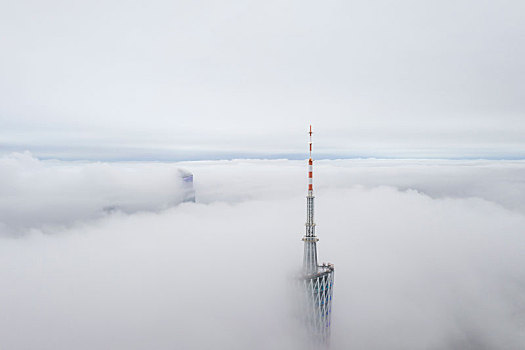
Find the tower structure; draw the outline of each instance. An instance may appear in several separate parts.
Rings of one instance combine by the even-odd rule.
[[[185,170],[179,169],[180,174],[182,179],[182,202],[195,202],[195,193],[193,181],[193,174]]]
[[[302,239],[304,243],[303,270],[301,281],[302,281],[304,296],[304,315],[308,334],[312,337],[311,341],[314,346],[326,347],[329,345],[334,275],[334,265],[329,263],[318,264],[317,253],[317,243],[319,240],[316,235],[314,217],[313,171],[312,148],[312,128],[310,124],[309,135],[308,184],[307,209],[306,232]]]

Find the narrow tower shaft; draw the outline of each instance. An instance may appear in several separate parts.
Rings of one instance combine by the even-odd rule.
[[[309,147],[310,155],[308,161],[308,183],[307,208],[306,231],[303,238],[304,244],[303,273],[300,279],[303,286],[304,298],[299,299],[304,301],[303,305],[305,326],[308,335],[308,339],[312,349],[328,349],[330,337],[331,315],[334,275],[334,265],[329,263],[318,264],[317,255],[317,245],[318,239],[315,232],[314,211],[313,178],[312,139],[312,127],[309,131],[310,137]]]
[[[305,274],[309,275],[317,273],[318,268],[316,243],[318,240],[315,233],[314,212],[313,179],[313,171],[312,148],[312,130],[310,124],[309,137],[310,135],[309,148],[310,156],[308,162],[308,185],[307,206],[307,211],[306,232],[303,238],[304,246],[303,268]]]

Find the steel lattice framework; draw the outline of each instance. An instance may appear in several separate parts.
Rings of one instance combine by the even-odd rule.
[[[310,151],[310,156],[308,162],[308,183],[307,210],[306,233],[302,239],[304,242],[303,275],[301,279],[304,296],[304,316],[308,333],[311,335],[313,345],[324,346],[328,346],[330,337],[331,316],[334,276],[334,268],[333,264],[325,263],[319,266],[317,258],[317,245],[318,239],[315,232],[314,213],[313,176],[312,143],[312,130],[310,125],[309,133],[310,137],[309,147]]]

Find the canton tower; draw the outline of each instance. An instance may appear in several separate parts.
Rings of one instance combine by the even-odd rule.
[[[314,213],[313,174],[312,145],[312,129],[310,124],[309,136],[310,136],[309,147],[308,176],[307,216],[305,236],[301,239],[304,241],[303,272],[301,279],[304,295],[304,315],[307,331],[312,337],[311,341],[313,346],[324,347],[328,347],[330,338],[331,310],[333,290],[334,274],[334,265],[329,263],[318,264],[317,253],[317,245],[318,239],[315,232]]]

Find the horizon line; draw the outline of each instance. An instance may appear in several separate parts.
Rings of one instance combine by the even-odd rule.
[[[106,162],[180,162],[203,161],[221,161],[244,160],[307,160],[309,155],[300,153],[268,153],[264,154],[253,152],[223,152],[209,153],[205,154],[200,152],[189,155],[175,154],[155,154],[156,152],[149,154],[131,154],[127,156],[122,154],[118,154],[103,156],[99,154],[86,155],[76,154],[64,155],[66,154],[50,154],[46,152],[33,152],[28,150],[18,151],[14,151],[0,152],[0,156],[4,156],[15,153],[28,153],[35,158],[42,160]],[[499,161],[520,161],[525,160],[525,155],[511,155],[507,154],[491,155],[456,155],[452,156],[438,155],[423,155],[419,156],[403,154],[396,155],[374,154],[347,154],[325,153],[318,153],[315,160],[319,161],[324,160],[437,160],[463,160],[474,161],[478,160]]]

